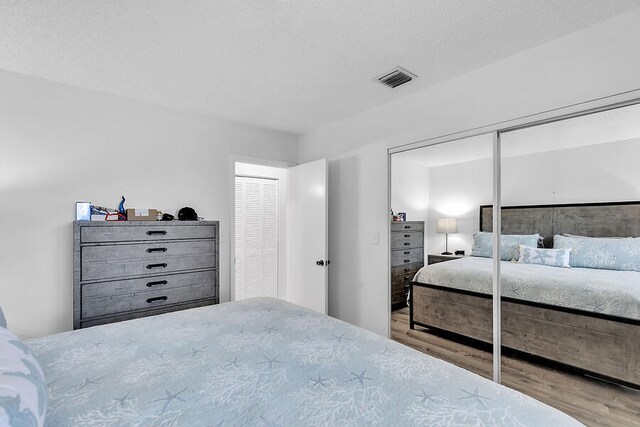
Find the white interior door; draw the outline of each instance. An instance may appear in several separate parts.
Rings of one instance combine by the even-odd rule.
[[[289,176],[287,248],[287,299],[292,302],[324,314],[328,313],[328,207],[327,164],[326,158],[316,161],[289,168]]]
[[[243,176],[236,176],[235,253],[235,300],[255,297],[277,297],[278,289],[278,180]]]

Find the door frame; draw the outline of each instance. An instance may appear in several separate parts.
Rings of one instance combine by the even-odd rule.
[[[287,169],[298,164],[298,163],[240,155],[232,154],[229,157],[229,172],[228,176],[229,184],[230,203],[229,208],[229,233],[228,237],[229,241],[229,301],[235,301],[235,222],[236,218],[235,211],[235,169],[236,163],[244,163],[256,165]],[[222,235],[219,240],[223,240],[224,236]]]

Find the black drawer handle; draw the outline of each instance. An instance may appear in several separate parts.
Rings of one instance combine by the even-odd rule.
[[[405,225],[404,227],[405,229],[409,229],[412,227],[408,225]]]
[[[167,263],[159,263],[157,264],[150,264],[145,267],[148,269],[154,269],[161,268],[165,268],[167,267]]]
[[[160,280],[162,281],[157,281],[149,282],[145,285],[148,287],[162,286],[168,284],[168,281],[166,280]]]
[[[410,287],[410,283],[406,283],[404,286],[405,289],[409,289]]]
[[[405,241],[404,246],[408,246],[412,243],[409,242],[406,242]]]
[[[405,255],[410,254],[410,251],[405,251],[404,253]]]
[[[162,247],[160,248],[148,248],[146,251],[149,253],[153,253],[166,252],[167,250],[167,248],[166,247]]]
[[[166,296],[159,296],[161,297],[157,297],[149,298],[145,301],[150,304],[160,302],[166,301],[169,298]]]
[[[148,235],[166,235],[167,233],[167,231],[161,230],[150,230],[145,233]]]
[[[404,272],[406,272],[410,271],[410,268],[406,268],[405,267]]]
[[[404,280],[409,280],[411,277],[411,275],[406,275],[408,276],[404,276]]]
[[[406,259],[405,258],[404,263],[406,263],[410,262],[410,259]]]
[[[408,234],[405,234],[404,237],[407,238],[412,237]]]

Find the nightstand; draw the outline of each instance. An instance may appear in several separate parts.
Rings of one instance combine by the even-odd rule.
[[[461,255],[449,255],[433,254],[429,254],[428,257],[428,265],[458,259],[464,257]]]

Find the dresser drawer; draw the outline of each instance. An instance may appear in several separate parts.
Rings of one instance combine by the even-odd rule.
[[[411,282],[419,270],[423,266],[423,262],[415,262],[417,263],[408,264],[392,268],[391,279],[392,303],[393,305],[406,302],[407,295],[409,291]]]
[[[424,222],[420,221],[421,222],[391,222],[391,232],[400,231],[424,231]]]
[[[394,305],[405,303],[406,303],[407,293],[408,295],[408,289],[407,289],[402,286],[392,286],[391,299],[391,304]]]
[[[211,239],[216,238],[215,231],[215,227],[211,226],[197,225],[163,225],[161,221],[157,224],[143,225],[107,226],[90,226],[82,227],[80,233],[80,238],[82,243],[96,243],[105,242],[128,241],[167,240],[178,239]]]
[[[215,254],[203,254],[201,255],[175,256],[176,257],[158,256],[153,259],[145,260],[124,260],[93,262],[83,262],[81,269],[81,281],[98,280],[104,280],[154,274],[154,275],[166,273],[197,269],[215,268]]]
[[[416,248],[412,249],[399,250],[391,251],[391,266],[393,267],[408,264],[412,264],[418,262],[423,265],[424,261],[424,256],[422,248]],[[405,254],[405,252],[409,252],[409,254]]]
[[[408,249],[392,250],[391,255],[391,265],[394,266],[409,263],[420,262],[424,262],[424,252],[423,248],[415,248],[413,249]]]
[[[391,272],[391,282],[395,283],[407,281],[411,281],[415,275],[423,265],[422,261],[416,263],[406,264],[404,265],[392,267]]]
[[[409,288],[409,284],[413,279],[414,278],[417,271],[412,271],[412,272],[401,275],[396,276],[391,282],[393,286],[401,286],[408,289]]]
[[[423,247],[424,241],[423,237],[423,233],[419,231],[404,231],[402,232],[395,232],[391,233],[391,249],[399,249],[419,247]]]
[[[209,254],[212,256],[215,252],[215,240],[202,240],[204,241],[178,242],[160,242],[138,243],[117,245],[85,246],[81,247],[82,255],[82,263],[121,260],[151,260],[162,259],[168,257]]]
[[[213,286],[210,284],[200,284],[198,285],[186,286],[168,289],[160,289],[122,295],[117,295],[99,298],[83,299],[82,304],[82,318],[88,318],[109,315],[137,310],[148,309],[213,297]]]
[[[81,291],[83,301],[96,298],[101,298],[119,295],[127,295],[146,291],[170,289],[194,285],[209,285],[214,287],[216,278],[216,273],[213,269],[208,271],[172,274],[135,279],[129,279],[94,283],[82,284]]]
[[[80,326],[84,328],[99,325],[117,322],[162,314],[182,310],[210,305],[218,303],[218,297],[214,298],[209,298],[180,304],[168,305],[147,310],[138,310],[134,311],[117,313],[112,315],[83,319],[80,322]]]

